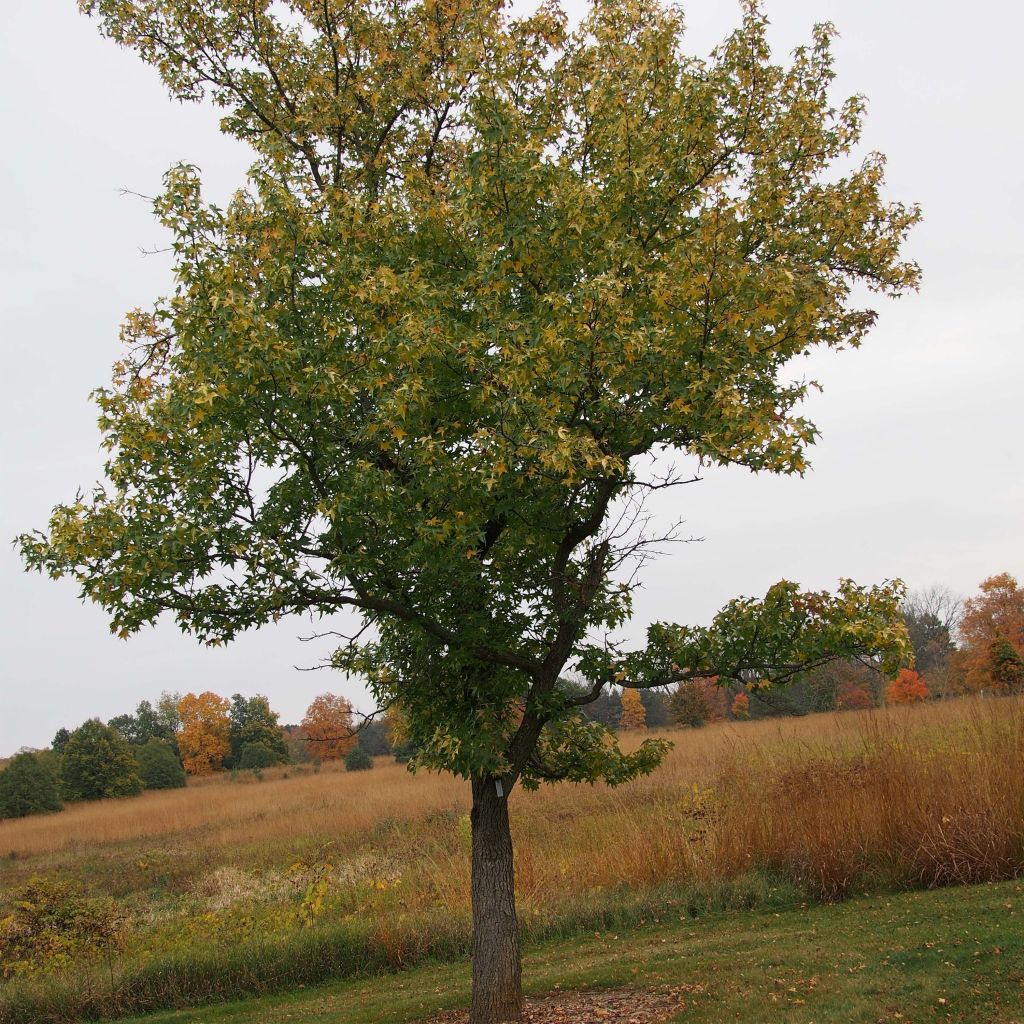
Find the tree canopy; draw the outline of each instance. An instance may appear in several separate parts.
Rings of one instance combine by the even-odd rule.
[[[606,686],[654,687],[699,677],[781,682],[833,656],[883,656],[893,668],[907,650],[896,585],[808,594],[785,582],[759,600],[732,601],[708,628],[653,625],[646,646],[630,652],[610,639],[629,618],[636,569],[659,539],[644,532],[644,495],[690,478],[670,463],[737,465],[772,473],[803,473],[816,430],[799,409],[812,383],[792,373],[791,360],[818,348],[854,348],[875,320],[855,286],[894,296],[916,286],[918,269],[899,254],[918,209],[883,199],[883,158],[847,159],[859,141],[864,100],[832,101],[831,26],[820,26],[786,66],[772,62],[760,5],[746,2],[740,27],[706,60],[684,52],[682,15],[654,0],[597,1],[575,30],[554,2],[522,17],[483,0],[259,0],[80,0],[106,34],[154,66],[175,98],[210,98],[223,109],[222,130],[250,144],[255,158],[246,181],[223,210],[205,200],[196,167],[172,167],[153,208],[173,238],[175,292],[124,320],[125,354],[96,396],[108,458],[106,482],[54,511],[48,530],[20,539],[29,566],[75,579],[125,637],[166,613],[211,645],[290,613],[358,612],[365,626],[333,655],[334,666],[366,677],[383,705],[398,704],[420,763],[470,777],[480,807],[521,783],[575,779],[621,781],[655,766],[663,749],[655,740],[624,757],[606,730],[578,710]],[[557,682],[564,666],[574,664],[594,688],[576,696]],[[473,822],[508,831],[489,803]],[[474,1009],[475,1021],[506,1013],[493,1000]]]

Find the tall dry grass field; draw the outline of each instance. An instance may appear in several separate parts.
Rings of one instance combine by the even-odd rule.
[[[616,914],[672,912],[708,898],[762,899],[774,887],[807,897],[835,899],[854,891],[954,884],[1012,877],[1024,871],[1024,700],[974,698],[912,707],[730,724],[669,732],[675,748],[656,774],[619,788],[564,785],[512,797],[520,907],[526,928],[542,933],[612,920]],[[445,776],[417,774],[382,758],[371,772],[281,770],[257,779],[222,777],[180,790],[76,806],[56,815],[0,823],[0,898],[8,901],[32,875],[71,879],[87,893],[115,895],[128,916],[118,956],[118,978],[96,1012],[113,1012],[238,994],[241,977],[278,977],[278,985],[464,950],[469,918],[468,784]],[[0,990],[0,1021],[34,1019],[3,1008],[22,997],[32,1013],[54,995],[47,972],[26,970]],[[85,1012],[81,996],[89,966],[63,964],[64,1020]],[[259,939],[259,971],[237,959]],[[176,963],[173,985],[153,965]],[[202,969],[186,958],[203,948]]]

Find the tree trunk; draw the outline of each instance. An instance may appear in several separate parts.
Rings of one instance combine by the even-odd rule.
[[[471,815],[472,837],[473,978],[470,1024],[493,1024],[520,1020],[522,1007],[521,970],[518,924],[515,907],[513,851],[507,804],[507,794],[499,794],[500,784],[492,776],[472,782],[473,805]]]

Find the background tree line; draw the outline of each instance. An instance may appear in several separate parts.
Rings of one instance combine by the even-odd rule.
[[[372,767],[372,757],[391,754],[404,763],[416,754],[396,714],[357,722],[350,702],[329,692],[314,698],[300,724],[282,726],[265,695],[223,697],[207,691],[198,693],[163,692],[155,702],[141,700],[133,712],[115,716],[105,723],[92,718],[73,730],[59,729],[48,750],[18,752],[0,773],[0,818],[61,810],[64,802],[136,795],[144,790],[185,786],[187,775],[202,776],[225,770],[261,770],[271,766],[343,760],[351,771]],[[689,680],[668,691],[608,688],[584,710],[589,719],[621,731],[679,726],[698,727],[711,722],[860,709],[979,693],[1002,695],[1024,692],[1024,591],[1011,574],[1003,573],[984,579],[976,596],[963,600],[940,586],[909,593],[902,613],[915,653],[915,667],[887,680],[873,665],[851,660],[833,662],[802,675],[786,686],[774,688],[708,678]],[[592,686],[587,680],[563,680],[564,689],[584,692]]]

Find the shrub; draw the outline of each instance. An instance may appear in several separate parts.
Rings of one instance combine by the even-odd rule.
[[[73,962],[118,946],[123,934],[123,919],[112,898],[85,898],[69,883],[34,876],[16,895],[13,912],[0,921],[0,976],[7,977],[37,973],[68,966]]]
[[[186,774],[174,752],[168,744],[152,736],[145,744],[137,748],[135,752],[140,777],[146,790],[180,788],[186,786]]]
[[[278,751],[265,744],[256,742],[242,745],[237,762],[237,768],[244,770],[261,770],[281,763],[281,756]]]
[[[22,753],[15,756],[0,774],[0,818],[15,818],[34,814],[60,811],[62,807],[56,775],[49,763],[36,753]]]
[[[91,719],[75,730],[68,741],[62,759],[61,772],[64,797],[70,800],[85,800],[133,795],[142,791],[143,785],[131,747],[120,733],[96,719]]]
[[[361,748],[356,746],[345,756],[345,767],[347,771],[358,771],[371,769],[373,766],[373,759]]]

